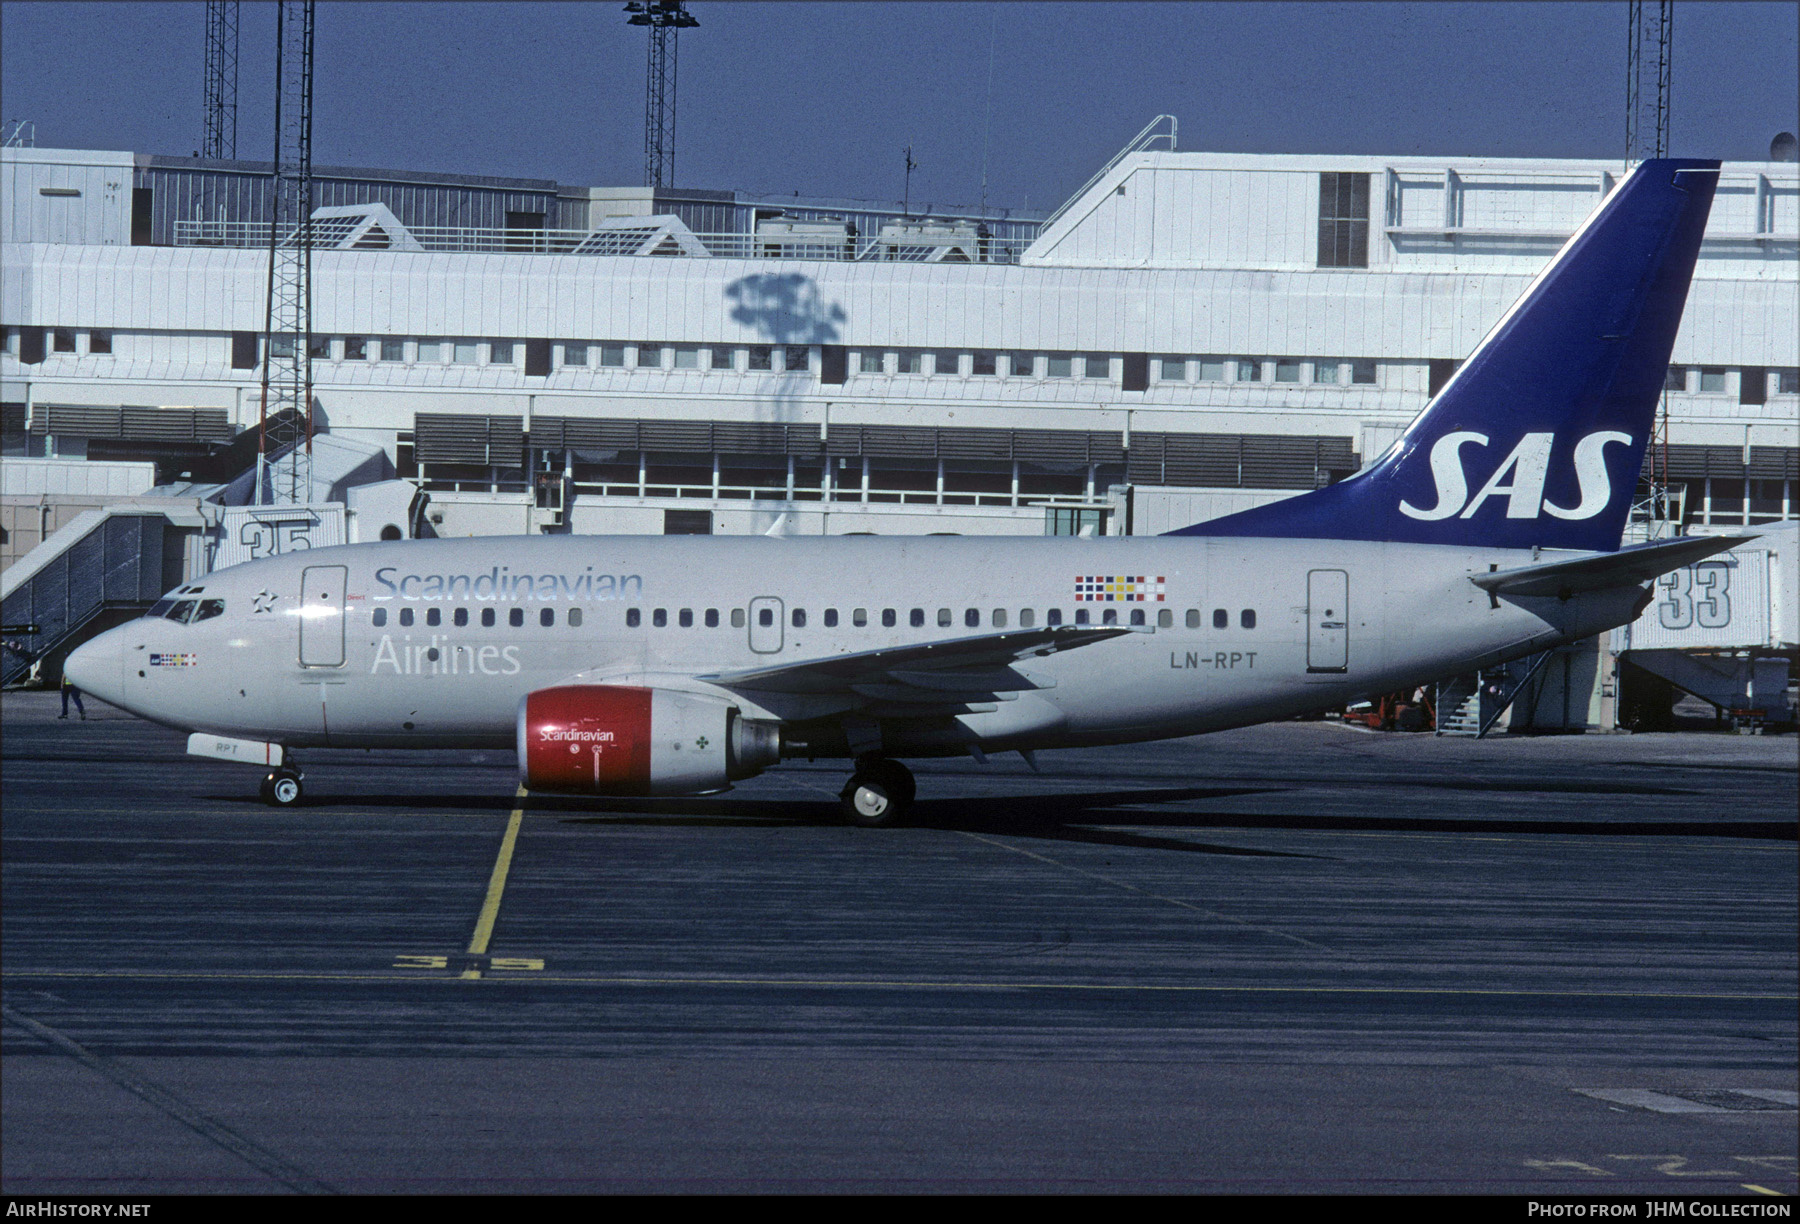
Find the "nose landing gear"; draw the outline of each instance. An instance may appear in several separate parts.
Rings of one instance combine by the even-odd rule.
[[[916,783],[910,770],[900,762],[882,757],[866,757],[859,760],[855,772],[840,795],[840,807],[847,821],[860,827],[871,828],[889,827],[901,821],[910,809],[916,793]]]
[[[296,769],[285,767],[267,773],[260,786],[260,797],[266,803],[279,808],[293,807],[299,804],[303,795],[303,774]]]

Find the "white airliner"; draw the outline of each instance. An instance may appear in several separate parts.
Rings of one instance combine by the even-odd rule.
[[[308,747],[516,747],[521,783],[529,789],[605,796],[716,792],[793,756],[853,759],[842,802],[848,820],[875,827],[900,819],[913,798],[914,780],[900,759],[1118,743],[1190,735],[1309,712],[1497,664],[1627,623],[1648,603],[1653,579],[1745,538],[1683,539],[1619,548],[1717,177],[1717,161],[1645,161],[1600,206],[1391,449],[1358,475],[1328,488],[1155,538],[941,538],[513,537],[380,543],[317,550],[234,566],[171,592],[145,616],[82,645],[65,664],[78,686],[143,717],[192,732],[189,752],[260,765],[266,801],[299,803],[303,779],[291,750]]]

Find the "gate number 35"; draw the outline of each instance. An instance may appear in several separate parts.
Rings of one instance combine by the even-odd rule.
[[[1682,631],[1696,624],[1704,628],[1722,628],[1730,623],[1731,611],[1728,593],[1730,570],[1724,563],[1709,562],[1674,571],[1658,578],[1658,587],[1664,597],[1656,604],[1661,628]]]

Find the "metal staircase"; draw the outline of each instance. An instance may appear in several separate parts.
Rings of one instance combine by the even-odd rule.
[[[180,584],[186,575],[187,540],[205,525],[196,509],[178,502],[167,506],[126,503],[82,513],[10,567],[0,579],[0,617],[6,629],[6,649],[0,652],[0,685],[17,685],[41,659],[58,666],[70,650],[99,632],[146,610],[163,592]]]
[[[1519,694],[1537,675],[1554,652],[1546,651],[1498,666],[1451,678],[1434,685],[1434,704],[1437,718],[1436,735],[1480,738],[1486,735]]]

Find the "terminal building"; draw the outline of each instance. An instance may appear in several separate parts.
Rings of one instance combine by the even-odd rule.
[[[1155,533],[1312,489],[1350,475],[1394,440],[1623,173],[1617,161],[1226,155],[1128,147],[1052,215],[905,213],[846,202],[375,170],[315,169],[311,364],[315,429],[315,540],[513,533]],[[127,498],[172,498],[195,517],[180,567],[187,574],[240,558],[219,517],[251,498],[243,473],[255,456],[269,255],[268,164],[10,147],[0,151],[1,325],[8,565],[79,513]],[[1668,494],[1633,529],[1721,531],[1800,518],[1800,174],[1792,161],[1726,163],[1667,379],[1667,433],[1653,448]]]

